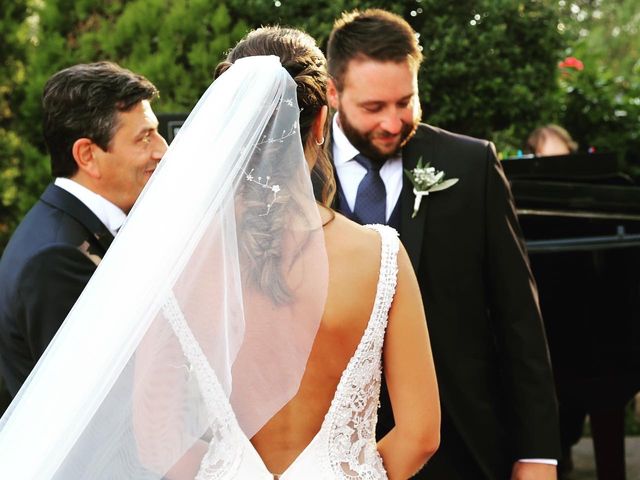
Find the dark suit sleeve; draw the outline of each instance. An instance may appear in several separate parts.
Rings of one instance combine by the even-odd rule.
[[[10,395],[5,383],[4,379],[0,376],[0,418],[4,412],[9,405],[11,401],[12,396]]]
[[[486,233],[488,292],[492,320],[501,357],[502,373],[508,398],[504,399],[508,409],[510,432],[515,459],[536,458],[558,459],[560,454],[556,398],[545,335],[538,303],[536,286],[528,263],[528,259],[508,182],[496,157],[493,145],[487,146],[486,207]]]
[[[22,324],[25,329],[24,334],[34,358],[38,360],[64,320],[89,280],[96,267],[95,263],[78,249],[71,246],[62,245],[48,248],[32,258],[26,267],[20,282],[19,294],[23,310],[23,320]]]

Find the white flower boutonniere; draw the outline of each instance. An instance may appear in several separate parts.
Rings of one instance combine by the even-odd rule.
[[[412,218],[416,217],[423,197],[432,192],[443,190],[452,186],[458,182],[459,178],[444,179],[445,174],[444,171],[439,171],[430,166],[430,162],[423,166],[422,163],[422,158],[420,158],[415,169],[409,170],[404,170],[414,187],[413,192],[415,196],[414,207]]]

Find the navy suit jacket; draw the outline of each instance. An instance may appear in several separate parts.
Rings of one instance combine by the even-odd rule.
[[[0,264],[0,373],[4,378],[9,393],[14,397],[62,323],[89,280],[113,239],[112,235],[96,216],[79,199],[53,184],[48,187],[17,228],[4,251]]]
[[[405,175],[400,200],[400,237],[408,253],[420,284],[432,346],[442,405],[443,423],[440,449],[416,478],[445,479],[509,479],[512,462],[525,458],[559,458],[559,438],[555,395],[547,347],[535,287],[508,183],[490,142],[455,134],[423,124],[402,151],[403,169],[414,169],[419,159],[444,172],[447,178],[459,178],[458,184],[423,198],[418,214],[412,218],[414,200],[413,187]],[[383,396],[379,419],[379,432],[383,433],[393,425],[389,401]]]

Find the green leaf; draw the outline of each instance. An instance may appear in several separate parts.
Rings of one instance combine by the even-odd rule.
[[[430,189],[429,192],[434,192],[447,189],[448,188],[456,184],[459,180],[458,178],[454,178],[452,179],[448,179],[444,180]]]

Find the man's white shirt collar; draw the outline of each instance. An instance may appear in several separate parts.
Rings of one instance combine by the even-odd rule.
[[[351,160],[360,153],[350,142],[347,138],[339,125],[338,120],[339,113],[337,113],[333,116],[332,123],[333,147],[333,156],[334,164],[336,167],[345,163]]]
[[[80,184],[68,178],[60,177],[55,179],[54,184],[63,189],[75,197],[92,211],[114,236],[125,221],[126,215],[120,208],[103,197]]]

